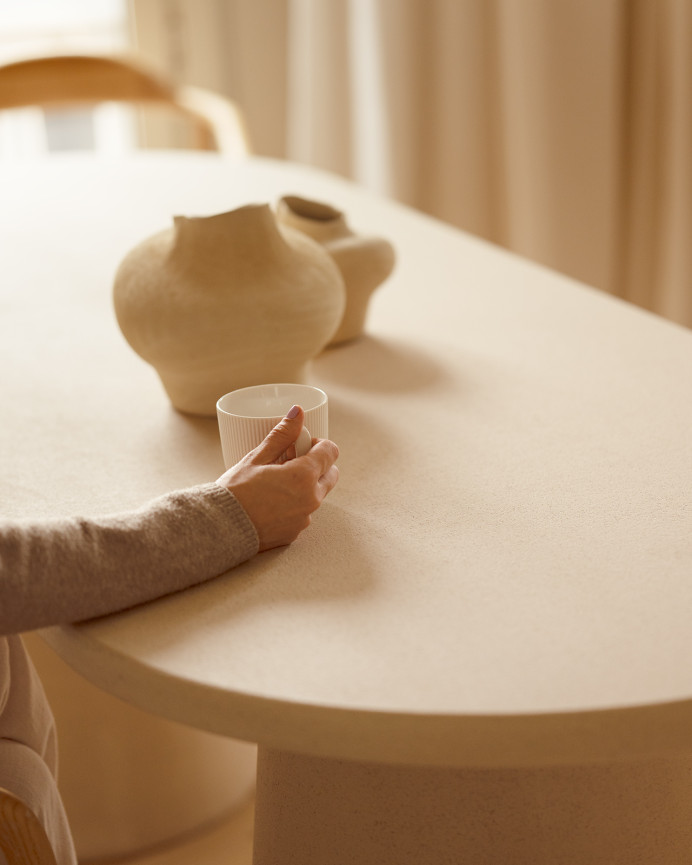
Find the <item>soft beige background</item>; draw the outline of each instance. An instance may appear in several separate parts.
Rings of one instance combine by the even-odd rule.
[[[692,173],[692,2],[685,0],[322,0],[132,0],[139,49],[178,79],[220,89],[238,100],[246,112],[256,151],[329,168],[551,267],[692,327]]]

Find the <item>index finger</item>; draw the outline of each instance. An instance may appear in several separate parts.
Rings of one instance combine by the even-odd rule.
[[[319,471],[319,476],[322,477],[336,461],[339,455],[339,451],[338,447],[333,441],[326,439],[319,439],[307,453],[298,459],[311,461]]]

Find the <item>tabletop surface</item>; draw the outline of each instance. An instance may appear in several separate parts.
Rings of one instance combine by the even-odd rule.
[[[155,373],[126,345],[112,313],[112,277],[119,261],[136,242],[170,224],[173,214],[206,215],[294,193],[335,205],[359,233],[385,235],[397,249],[397,270],[373,297],[365,338],[324,352],[312,365],[311,380],[330,396],[330,435],[340,446],[341,481],[304,534],[290,547],[264,554],[211,583],[119,615],[46,632],[47,640],[83,675],[143,708],[223,734],[316,755],[465,766],[597,759],[674,750],[692,746],[692,333],[322,172],[259,158],[237,164],[213,155],[147,155],[118,163],[63,158],[0,169],[0,351],[2,404],[0,501],[7,517],[29,517],[124,510],[170,489],[215,479],[223,469],[215,420],[187,417],[172,409]]]

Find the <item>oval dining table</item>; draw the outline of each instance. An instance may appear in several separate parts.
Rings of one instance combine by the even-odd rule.
[[[258,744],[254,865],[345,865],[351,863],[510,865],[674,865],[692,857],[692,332],[320,170],[257,157],[234,163],[216,155],[152,153],[112,162],[68,157],[3,169],[0,175],[2,471],[0,497],[9,516],[107,512],[132,508],[167,490],[216,479],[223,469],[216,419],[185,415],[171,407],[155,371],[128,348],[112,312],[112,279],[118,263],[135,243],[170,224],[174,215],[206,215],[295,193],[342,209],[355,232],[386,237],[397,251],[396,270],[372,297],[365,335],[315,357],[308,378],[330,395],[330,437],[340,445],[340,481],[298,541],[256,558],[204,585],[102,619],[49,628],[41,636],[79,674],[106,691],[148,712],[225,737]]]

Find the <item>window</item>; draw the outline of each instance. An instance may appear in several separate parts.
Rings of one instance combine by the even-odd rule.
[[[0,64],[43,54],[93,52],[119,53],[130,48],[128,0],[0,0]],[[134,146],[136,139],[136,124],[131,112],[121,106],[106,104],[93,109],[43,111],[37,107],[0,111],[0,158],[19,158],[36,156],[43,153],[70,150],[120,151]]]

